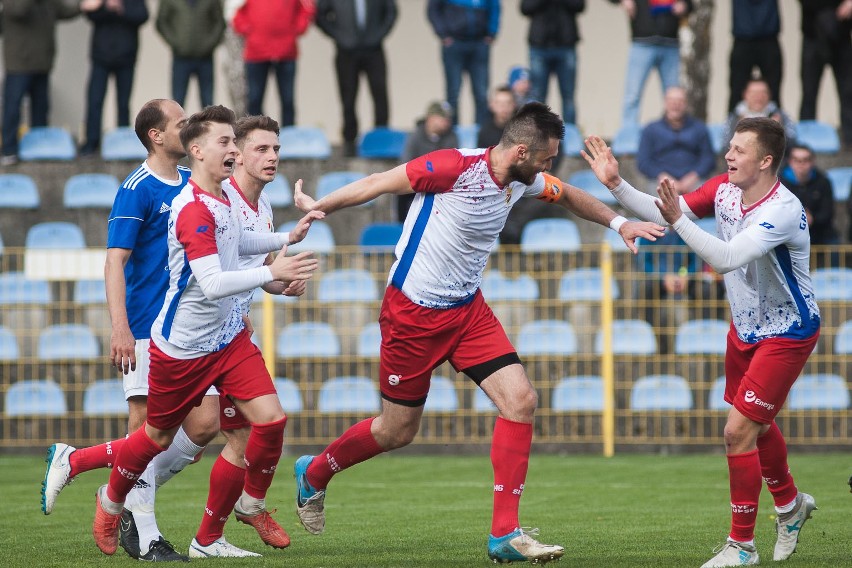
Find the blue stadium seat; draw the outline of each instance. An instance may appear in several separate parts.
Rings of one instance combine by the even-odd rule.
[[[474,390],[473,406],[473,410],[478,413],[486,413],[497,412],[497,408],[488,396],[480,387]]]
[[[403,228],[402,223],[377,223],[367,224],[362,230],[359,240],[359,246],[362,251],[372,252],[393,251],[402,234]]]
[[[834,353],[840,355],[852,353],[852,320],[848,320],[841,324],[836,333],[834,340]]]
[[[281,147],[279,155],[281,159],[328,159],[331,155],[331,145],[323,130],[315,127],[295,126],[285,126],[280,129],[279,136]]]
[[[376,282],[369,271],[358,269],[336,269],[325,273],[320,279],[317,292],[317,301],[322,302],[371,302],[380,300]]]
[[[97,380],[87,386],[83,395],[83,413],[87,416],[120,415],[128,415],[128,408],[124,392],[123,381],[120,379]]]
[[[852,167],[834,167],[826,170],[826,174],[830,181],[833,189],[833,194],[835,201],[848,201],[850,194],[850,190],[852,187]]]
[[[107,301],[104,280],[80,280],[75,282],[73,297],[75,303],[80,305],[97,304],[105,304]]]
[[[812,282],[815,296],[818,302],[829,301],[848,301],[852,300],[852,268],[820,268],[814,269],[811,273]]]
[[[806,410],[821,409],[844,410],[850,407],[850,395],[846,380],[835,374],[806,374],[799,377],[793,385],[789,395],[788,408],[792,410]]]
[[[119,184],[118,180],[114,175],[99,173],[92,173],[88,174],[77,174],[70,177],[66,182],[64,187],[63,204],[66,208],[100,208],[111,209],[113,205]]]
[[[51,380],[24,380],[11,385],[6,393],[5,410],[5,416],[62,416],[67,414],[67,405],[64,393],[59,385]]]
[[[606,186],[602,184],[591,170],[580,170],[570,175],[568,179],[568,183],[581,189],[593,196],[604,203],[611,205],[619,203]]]
[[[561,144],[561,153],[569,156],[580,157],[580,151],[585,148],[583,136],[576,125],[571,123],[565,123],[565,132]]]
[[[515,300],[526,301],[531,301],[539,299],[539,287],[537,282],[533,277],[528,274],[520,274],[513,278],[508,277],[498,270],[489,270],[483,277],[481,288],[483,295],[487,301],[511,301]]]
[[[340,188],[344,186],[366,177],[365,173],[354,171],[344,170],[342,171],[336,171],[328,172],[320,176],[317,183],[316,194],[316,199],[320,199]],[[374,202],[372,201],[360,205],[363,206],[368,206]]]
[[[283,208],[293,205],[293,193],[287,176],[281,173],[277,173],[274,179],[264,187],[263,191],[267,196],[273,208]]]
[[[602,411],[604,404],[604,392],[603,381],[600,376],[574,376],[562,378],[552,390],[551,406],[554,411],[564,412],[577,411]]]
[[[0,174],[0,208],[29,209],[37,209],[40,205],[40,198],[37,187],[33,178],[28,175],[22,174]]]
[[[20,305],[47,304],[52,302],[52,297],[49,282],[40,280],[28,280],[22,272],[7,272],[0,274],[0,305]]]
[[[576,223],[568,219],[558,218],[540,218],[531,220],[524,225],[520,239],[521,252],[578,251],[581,246],[580,234]]]
[[[277,356],[283,358],[324,357],[338,357],[341,353],[340,341],[334,329],[328,323],[312,321],[290,323],[285,326],[278,336],[276,351]]]
[[[612,142],[611,146],[613,153],[617,156],[637,154],[642,130],[640,126],[636,125],[634,126],[625,126],[620,128],[617,132]]]
[[[597,268],[579,268],[565,272],[560,280],[559,297],[560,301],[599,301],[603,299],[603,278],[601,270]],[[616,299],[620,297],[620,290],[617,282],[613,276],[610,284],[612,297]]]
[[[94,333],[88,326],[81,324],[55,324],[40,331],[38,341],[38,356],[41,361],[71,359],[94,359],[100,357],[101,353],[99,343]]]
[[[727,150],[724,146],[727,141],[724,138],[727,126],[726,123],[709,123],[707,127],[711,142],[712,149],[716,154],[720,154]]]
[[[676,332],[674,350],[676,354],[713,354],[724,355],[727,347],[727,336],[730,326],[727,321],[716,319],[693,319],[685,322],[679,326]]]
[[[68,222],[42,222],[31,226],[27,233],[25,240],[25,247],[35,249],[78,249],[86,247],[85,238],[82,229],[74,223]]]
[[[0,361],[14,361],[18,359],[20,355],[17,339],[14,333],[8,329],[0,325]]]
[[[281,405],[284,411],[288,414],[301,412],[304,408],[303,398],[298,386],[292,379],[279,377],[274,379],[274,385]]]
[[[517,343],[517,351],[522,356],[561,355],[569,355],[577,352],[577,341],[575,331],[569,322],[558,320],[534,320],[523,325],[519,333]]]
[[[726,382],[726,376],[722,376],[715,379],[708,394],[708,398],[707,405],[710,410],[721,411],[730,411],[731,405],[724,401],[724,397]]]
[[[58,127],[33,127],[20,139],[19,158],[23,161],[51,160],[62,161],[70,161],[76,157],[76,146],[70,133],[62,128]]]
[[[630,406],[631,410],[688,410],[693,408],[693,397],[692,392],[687,382],[683,377],[675,375],[649,375],[637,379],[631,391]]]
[[[379,411],[380,407],[379,389],[369,377],[361,376],[340,376],[328,379],[321,385],[318,396],[317,408],[320,413],[342,413],[351,412],[374,413]]]
[[[459,409],[458,395],[451,379],[443,376],[432,376],[431,378],[428,396],[424,408],[424,413],[455,412]]]
[[[101,145],[101,158],[106,161],[138,161],[145,160],[148,154],[147,150],[137,136],[134,129],[128,126],[126,127],[117,127],[104,133]]]
[[[364,326],[358,334],[357,349],[356,353],[360,357],[378,358],[380,354],[381,342],[381,332],[379,322],[371,322]]]
[[[408,133],[404,131],[383,127],[378,127],[363,134],[360,138],[357,149],[358,156],[362,158],[385,159],[400,160]]]
[[[325,221],[314,221],[311,225],[309,232],[303,241],[288,247],[288,253],[296,253],[306,251],[312,251],[318,253],[330,253],[334,251],[335,245],[335,240],[330,225]],[[290,231],[296,225],[297,221],[291,221],[283,224],[278,227],[277,232],[281,233]]]
[[[479,130],[480,128],[478,124],[474,123],[475,124],[463,125],[455,125],[453,128],[458,140],[458,148],[479,148],[477,143]]]
[[[797,141],[810,147],[814,152],[819,154],[828,153],[836,153],[840,151],[840,140],[837,131],[832,125],[816,120],[802,120],[796,125]]]
[[[657,342],[653,327],[647,321],[636,319],[617,319],[612,322],[612,350],[615,355],[654,355],[657,351]],[[598,329],[595,338],[595,354],[603,354],[603,329]]]

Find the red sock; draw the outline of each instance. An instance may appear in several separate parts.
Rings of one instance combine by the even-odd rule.
[[[732,517],[731,539],[740,542],[748,542],[754,539],[754,531],[758,508],[759,496],[762,485],[760,462],[757,449],[743,454],[728,455],[729,477],[731,499]]]
[[[491,535],[498,537],[504,536],[519,527],[519,505],[527,472],[533,432],[532,424],[515,422],[498,417],[494,429],[492,438],[491,457],[494,474],[494,493]]]
[[[145,428],[141,427],[127,438],[120,451],[116,456],[115,463],[109,478],[109,483],[107,489],[107,498],[116,503],[123,503],[126,497],[151,460],[157,455],[167,449],[160,446],[147,435]]]
[[[69,461],[72,476],[94,469],[103,468],[111,468],[118,453],[126,441],[126,437],[98,445],[84,448],[80,448],[71,453],[69,457]]]
[[[757,443],[762,475],[773,497],[775,505],[780,507],[789,504],[796,498],[798,491],[788,466],[787,457],[787,448],[783,435],[774,421],[769,430],[757,439]]]
[[[208,546],[223,535],[224,526],[235,504],[242,492],[247,471],[227,461],[220,455],[214,463],[210,475],[210,483],[207,503],[203,517],[195,539],[203,546]]]
[[[283,434],[287,419],[286,416],[280,420],[264,424],[253,424],[246,446],[245,453],[246,472],[244,489],[249,496],[259,499],[263,499],[271,483],[282,452]]]
[[[341,471],[371,458],[385,451],[376,441],[371,432],[371,424],[375,418],[368,418],[352,426],[333,442],[319,455],[311,463],[306,473],[308,481],[313,488],[324,491],[333,475]]]

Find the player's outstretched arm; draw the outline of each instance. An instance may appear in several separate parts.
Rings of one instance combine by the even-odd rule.
[[[356,206],[365,203],[385,194],[397,194],[412,193],[412,189],[406,171],[406,163],[387,171],[373,174],[342,187],[318,201],[303,193],[301,185],[297,183],[294,189],[294,201],[297,207],[304,212],[315,211],[321,211],[328,214],[340,209]]]

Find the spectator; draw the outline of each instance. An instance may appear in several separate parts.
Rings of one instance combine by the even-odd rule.
[[[477,137],[477,147],[483,148],[497,145],[498,144],[503,132],[504,127],[508,121],[514,114],[518,108],[515,101],[514,95],[511,90],[506,84],[497,88],[493,91],[489,100],[490,118],[484,123],[480,127]]]
[[[298,51],[297,40],[308,28],[314,17],[316,10],[313,0],[247,0],[236,13],[233,20],[234,30],[245,39],[244,56],[248,94],[247,111],[249,115],[263,115],[263,103],[269,71],[275,71],[281,108],[281,127],[295,125],[294,89]]]
[[[197,81],[201,105],[202,109],[213,104],[214,77],[213,53],[223,38],[226,27],[221,0],[160,0],[156,21],[157,30],[172,50],[172,98],[183,107],[190,78],[194,75]]]
[[[508,77],[507,83],[515,99],[516,107],[519,108],[525,104],[534,100],[532,93],[532,88],[529,71],[527,68],[520,66],[515,66],[510,69]]]
[[[787,113],[783,111],[777,103],[771,99],[771,93],[768,83],[762,79],[752,79],[747,84],[741,100],[730,114],[727,121],[725,134],[723,138],[725,149],[732,138],[736,126],[741,118],[766,117],[772,118],[783,125],[789,146],[796,138],[796,126]]]
[[[839,97],[841,132],[844,144],[848,147],[852,147],[852,37],[852,0],[800,0],[802,7],[802,48],[801,65],[802,97],[799,120],[812,120],[816,118],[817,99],[823,71],[826,65],[831,65]]]
[[[665,178],[671,178],[677,191],[682,195],[697,188],[703,180],[709,176],[715,167],[715,158],[708,131],[704,123],[688,114],[686,90],[681,87],[671,87],[666,92],[664,99],[664,114],[662,118],[649,124],[643,129],[637,154],[637,167],[644,175],[653,180],[655,185]]]
[[[629,54],[625,84],[622,118],[622,127],[638,128],[640,103],[644,85],[652,68],[657,68],[664,92],[669,88],[679,84],[679,74],[680,60],[678,30],[681,18],[685,17],[692,9],[692,0],[609,0],[614,4],[620,4],[630,19],[632,41]]]
[[[91,68],[87,91],[86,112],[86,139],[81,151],[81,155],[93,155],[99,150],[102,130],[102,114],[109,76],[114,76],[116,94],[117,126],[126,127],[130,125],[130,98],[133,85],[138,49],[138,30],[148,19],[149,13],[144,0],[94,0],[81,7],[93,25],[90,50]]]
[[[446,99],[453,109],[454,120],[458,120],[458,102],[462,73],[467,72],[472,88],[475,106],[475,122],[481,125],[488,119],[487,94],[489,82],[490,49],[499,29],[500,7],[500,0],[428,0],[427,14],[434,31],[442,42],[442,57],[445,77]]]
[[[80,13],[80,6],[89,2],[72,3],[55,0],[42,1],[37,3],[25,0],[4,0],[2,8],[3,54],[5,76],[3,93],[2,157],[0,157],[0,166],[14,165],[18,160],[18,130],[21,120],[21,105],[25,96],[30,98],[30,125],[34,127],[47,126],[49,109],[49,75],[52,69],[56,50],[55,29],[57,20],[72,18]]]
[[[775,101],[780,105],[780,92],[783,70],[783,58],[778,38],[780,30],[780,18],[777,0],[733,0],[733,8],[732,19],[734,40],[729,63],[730,68],[729,79],[730,90],[728,110],[732,112],[738,103],[738,99],[752,77],[753,69],[757,66],[761,76],[766,82]]]
[[[522,14],[530,18],[530,25],[528,35],[531,86],[533,100],[547,102],[550,75],[556,75],[562,100],[562,118],[565,123],[576,123],[576,115],[574,97],[576,81],[576,45],[580,38],[575,16],[585,10],[585,0],[522,0],[520,7]]]
[[[359,127],[356,106],[360,74],[366,75],[373,101],[375,127],[388,126],[389,114],[386,60],[382,44],[394,25],[397,15],[396,0],[317,0],[316,25],[334,41],[337,49],[335,64],[343,114],[343,128],[344,154],[348,157],[354,157]]]

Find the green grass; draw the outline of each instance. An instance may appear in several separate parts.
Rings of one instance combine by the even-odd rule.
[[[491,510],[491,469],[488,456],[425,457],[398,454],[381,456],[338,475],[332,484],[326,504],[327,520],[326,534],[311,536],[299,526],[293,510],[292,456],[282,458],[279,472],[266,502],[279,508],[276,517],[294,539],[287,550],[274,550],[262,545],[250,527],[229,520],[225,535],[234,544],[263,553],[264,558],[205,560],[206,564],[238,568],[243,566],[354,567],[489,566],[485,550]],[[533,455],[521,508],[521,524],[540,527],[542,541],[565,545],[567,554],[555,567],[701,566],[729,530],[727,468],[723,455],[679,456],[620,456],[614,457]],[[0,456],[0,498],[4,507],[0,520],[1,565],[11,568],[65,566],[139,566],[121,551],[109,558],[97,551],[91,536],[95,488],[105,480],[107,471],[86,472],[62,493],[51,516],[41,514],[39,492],[44,464],[38,457]],[[786,568],[852,566],[852,496],[846,482],[852,470],[852,458],[843,454],[793,454],[790,463],[799,486],[814,495],[820,508],[803,532],[798,552],[782,566]],[[185,552],[201,518],[212,460],[209,456],[176,477],[158,493],[158,519],[168,539]],[[774,538],[771,499],[763,490],[757,529],[757,543],[764,565],[770,565]]]

